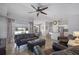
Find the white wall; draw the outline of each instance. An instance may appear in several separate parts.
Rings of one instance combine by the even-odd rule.
[[[69,33],[73,33],[73,31],[79,31],[79,15],[74,15],[68,18],[69,22],[68,25],[69,23],[68,27],[69,29]]]
[[[0,38],[6,38],[7,36],[7,22],[5,18],[0,16]],[[2,15],[6,16],[7,10],[6,6],[4,5],[6,4],[0,4],[0,15]]]
[[[7,38],[7,20],[6,22],[5,18],[0,17],[0,38]]]

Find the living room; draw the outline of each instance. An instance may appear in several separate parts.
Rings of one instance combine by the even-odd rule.
[[[7,3],[0,3],[0,42],[2,42],[1,45],[0,51],[2,51],[2,54],[5,55],[74,55],[74,54],[78,55],[79,48],[78,44],[79,46],[79,4],[77,3],[9,3],[11,4]]]

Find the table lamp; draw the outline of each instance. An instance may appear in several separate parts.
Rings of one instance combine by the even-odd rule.
[[[74,33],[73,31],[73,36],[77,37],[75,38],[75,42],[78,42],[79,44],[79,31],[75,31]]]
[[[77,32],[73,32],[73,36],[77,36],[75,37],[79,38],[79,32],[75,31]]]

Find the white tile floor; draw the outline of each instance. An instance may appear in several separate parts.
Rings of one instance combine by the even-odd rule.
[[[15,46],[15,54],[18,55],[29,55],[34,54],[32,52],[28,50],[27,44],[20,46],[20,48],[16,48]]]
[[[20,46],[20,48],[16,47],[16,44],[14,44],[14,49],[13,47],[10,43],[9,45],[8,43],[6,51],[7,55],[32,55],[33,54],[29,49],[28,51],[27,44],[23,45]]]

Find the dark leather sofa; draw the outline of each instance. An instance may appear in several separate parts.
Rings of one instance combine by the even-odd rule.
[[[70,47],[66,47],[62,46],[59,44],[58,45],[57,50],[60,46],[61,50],[57,51],[50,52],[52,53],[49,55],[79,55],[79,46]],[[41,46],[35,46],[34,49],[34,54],[37,55],[45,55],[44,51],[41,51],[43,50],[39,47]],[[57,44],[56,42],[56,44],[55,47]]]
[[[54,43],[53,46],[54,52],[51,53],[54,55],[79,55],[79,46],[69,47],[63,45],[58,43]]]
[[[67,49],[67,47],[58,43],[53,43],[53,49],[55,51],[51,52],[51,54],[50,55],[52,54],[55,55],[55,54],[59,54],[59,51],[61,55],[63,50]],[[35,46],[33,47],[34,51],[33,51],[35,55],[46,55],[44,51],[43,52],[40,46],[37,45],[37,46]],[[61,52],[60,51],[61,51]]]
[[[58,39],[59,43],[65,46],[67,46],[68,41],[69,41],[68,37],[63,36],[61,37],[62,36],[58,37]]]
[[[79,55],[79,46],[73,46],[75,47],[70,47],[66,49],[59,51],[56,52],[52,52],[52,55]]]
[[[0,38],[0,55],[6,55],[6,44],[5,46],[6,42],[5,40],[7,39]]]
[[[22,45],[27,44],[27,40],[28,41],[34,40],[39,38],[39,36],[37,36],[33,33],[28,33],[30,34],[23,34],[15,35],[15,43],[17,44],[18,48]]]
[[[54,51],[58,51],[63,50],[69,47],[63,45],[59,43],[53,43],[52,48],[53,46]]]
[[[36,47],[37,45],[41,47],[45,45],[45,40],[43,39],[38,39],[36,40],[28,41],[27,44],[29,50],[33,52],[35,50],[33,49],[35,45]]]
[[[6,48],[4,47],[0,47],[0,55],[6,55]]]

